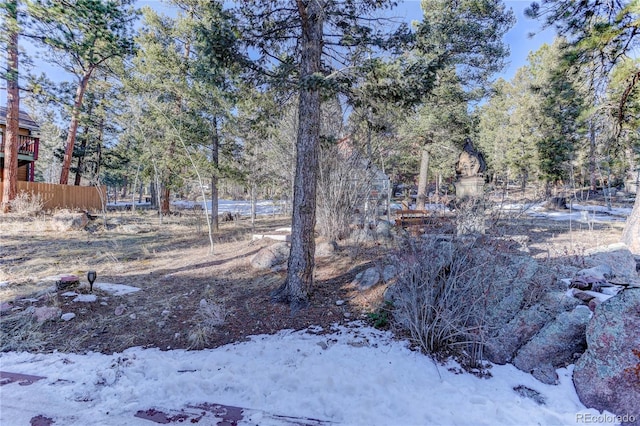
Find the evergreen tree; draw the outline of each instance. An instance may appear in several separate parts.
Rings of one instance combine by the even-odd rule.
[[[0,171],[0,177],[3,182],[3,188],[0,208],[5,213],[10,212],[10,203],[17,195],[18,158],[19,140],[18,136],[19,128],[19,117],[20,99],[18,81],[18,37],[19,33],[18,16],[18,0],[9,0],[2,5],[4,16],[2,28],[7,33],[7,67],[4,76],[7,86],[6,135],[3,135],[4,155],[4,166]]]
[[[137,15],[131,6],[134,0],[103,1],[99,0],[76,0],[65,2],[50,0],[28,0],[29,12],[32,19],[30,37],[40,42],[49,49],[48,59],[76,77],[77,83],[66,143],[60,178],[60,183],[67,185],[84,96],[90,80],[97,69],[106,66],[109,60],[128,55],[133,49],[132,31]]]
[[[386,34],[376,32],[371,13],[391,5],[392,1],[348,0],[337,2],[322,0],[311,0],[285,1],[271,0],[258,3],[246,0],[242,1],[238,12],[243,24],[242,31],[243,38],[259,55],[256,65],[260,66],[257,70],[261,76],[268,76],[268,83],[280,85],[288,90],[296,88],[298,93],[298,131],[296,145],[296,171],[294,181],[294,190],[291,249],[288,264],[287,277],[283,285],[273,293],[273,300],[289,303],[294,311],[308,304],[308,296],[313,286],[313,279],[315,244],[314,235],[316,211],[316,192],[321,124],[320,108],[322,97],[341,86],[346,89],[350,86],[352,73],[345,73],[353,64],[350,53],[368,46],[392,47]]]
[[[546,26],[556,28],[561,35],[567,35],[570,41],[568,55],[569,59],[579,65],[597,63],[598,67],[592,70],[602,76],[608,75],[611,70],[638,48],[640,41],[640,3],[636,0],[624,0],[609,2],[594,0],[577,1],[567,0],[544,0],[540,2],[533,2],[527,12],[532,17],[542,19]],[[640,254],[640,197],[636,196],[634,207],[625,226],[622,239],[634,253]],[[624,123],[625,110],[628,109],[630,96],[640,82],[640,67],[636,67],[628,76],[624,89],[618,98],[617,123]],[[592,61],[595,56],[598,61]]]

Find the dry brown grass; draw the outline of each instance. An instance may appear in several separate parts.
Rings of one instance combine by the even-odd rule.
[[[196,213],[163,218],[162,223],[153,212],[121,212],[108,214],[105,225],[101,217],[92,221],[84,231],[56,233],[50,225],[50,216],[22,217],[15,215],[0,215],[0,283],[0,301],[12,305],[0,318],[3,340],[0,350],[83,351],[115,352],[134,346],[169,348],[205,348],[242,340],[248,335],[274,332],[286,328],[301,329],[315,324],[327,328],[332,324],[359,318],[379,306],[384,288],[375,287],[367,293],[355,292],[351,284],[356,274],[369,266],[383,263],[394,245],[386,243],[340,242],[341,249],[330,258],[317,259],[316,284],[309,307],[292,317],[288,306],[270,303],[269,294],[283,282],[285,272],[257,271],[251,268],[249,260],[267,241],[251,242],[252,228],[249,219],[223,223],[215,238],[215,252],[211,256],[206,228]],[[530,253],[537,258],[551,260],[582,251],[595,245],[618,242],[622,225],[616,224],[569,229],[568,223],[534,220],[522,217],[500,219],[489,232],[498,235],[528,235]],[[119,283],[139,287],[141,291],[125,296],[114,296],[94,288],[99,301],[91,303],[79,303],[50,289],[55,283],[45,277],[64,274],[77,274],[85,285],[74,291],[87,293],[86,274],[88,270],[97,270],[98,282]],[[38,324],[22,313],[33,306],[56,306],[77,316],[71,321],[54,320]],[[289,218],[260,218],[256,223],[255,234],[290,225]],[[212,307],[209,312],[199,304],[204,298]],[[345,304],[337,305],[336,300],[345,300]]]

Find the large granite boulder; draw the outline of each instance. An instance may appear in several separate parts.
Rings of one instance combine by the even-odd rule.
[[[569,312],[562,312],[552,321],[547,324],[528,342],[520,349],[513,360],[513,364],[520,370],[531,373],[538,379],[547,384],[555,384],[557,379],[549,374],[550,367],[556,368],[565,366],[574,362],[574,355],[582,353],[586,345],[585,338],[586,328],[591,316],[591,312],[587,306],[579,306]]]
[[[525,307],[528,302],[536,297],[533,295],[535,284],[531,283],[542,275],[542,271],[535,259],[527,255],[517,254],[507,254],[501,255],[490,252],[482,252],[482,249],[475,249],[476,257],[487,265],[485,269],[495,268],[490,274],[491,284],[487,289],[488,293],[488,300],[485,321],[491,329],[498,329],[510,321]]]
[[[512,320],[498,330],[496,334],[491,336],[485,344],[484,353],[488,360],[497,364],[504,364],[511,362],[517,351],[538,333],[545,325],[553,320],[559,313],[571,310],[580,304],[579,300],[566,296],[564,292],[554,291],[547,294],[536,304],[519,312]]]
[[[54,229],[61,232],[79,230],[83,230],[87,225],[89,221],[87,214],[84,212],[72,212],[68,210],[61,210],[53,215],[51,222]]]
[[[319,258],[326,257],[330,257],[334,255],[338,250],[338,244],[334,241],[325,241],[317,243],[315,251],[315,256]]]
[[[256,253],[252,258],[250,262],[252,267],[260,270],[269,269],[282,264],[288,260],[290,250],[289,245],[285,242],[281,242],[265,247]]]
[[[575,365],[573,379],[578,396],[585,406],[610,412],[620,416],[623,424],[640,426],[640,288],[629,288],[599,305],[595,311],[586,331],[587,349]]]
[[[586,251],[585,262],[586,266],[591,267],[597,267],[601,265],[607,265],[611,270],[611,275],[617,277],[634,278],[638,278],[638,274],[636,270],[636,262],[634,256],[626,245],[622,243],[618,243],[607,246],[600,247]]]

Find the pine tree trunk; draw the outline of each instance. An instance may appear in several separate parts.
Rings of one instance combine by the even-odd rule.
[[[430,157],[429,153],[426,147],[423,147],[421,157],[417,194],[416,209],[424,211],[427,197],[428,177],[428,171],[429,167]]]
[[[625,225],[622,236],[622,242],[625,243],[631,252],[636,255],[640,255],[640,191],[638,191],[632,211]]]
[[[219,231],[219,209],[218,200],[219,192],[218,188],[219,182],[218,174],[219,158],[219,136],[218,131],[217,120],[214,116],[212,124],[212,139],[211,143],[212,155],[212,163],[214,170],[211,176],[211,227],[215,232]]]
[[[18,75],[18,38],[17,15],[17,0],[13,0],[6,5],[7,10],[9,14],[6,19],[6,26],[9,30],[7,46],[7,56],[8,60],[7,65],[8,71],[6,79],[7,89],[7,100],[6,137],[4,151],[4,166],[1,177],[3,182],[2,205],[2,211],[6,213],[10,210],[10,202],[16,198],[17,191],[18,158],[19,140],[18,136],[19,128],[19,98]]]
[[[322,5],[320,1],[312,1],[305,7],[302,2],[297,2],[302,23],[301,54],[301,86],[299,100],[299,123],[296,146],[296,172],[294,182],[294,189],[291,246],[286,280],[284,284],[272,294],[273,301],[289,303],[293,312],[307,306],[309,293],[313,286],[313,282],[315,247],[316,197],[320,127],[320,86],[313,79],[314,73],[321,72],[321,62],[323,27]]]
[[[170,211],[170,190],[168,186],[166,185],[162,185],[162,189],[160,193],[161,200],[160,201],[161,205],[160,206],[160,215],[163,216],[169,215]]]
[[[590,122],[589,131],[589,138],[590,142],[589,149],[589,182],[590,190],[595,192],[596,188],[596,165],[597,161],[596,156],[596,139],[594,123]]]
[[[80,186],[81,182],[82,175],[82,171],[87,144],[88,135],[89,131],[87,126],[84,132],[84,138],[81,139],[80,148],[80,154],[77,159],[77,165],[74,184],[76,186]]]
[[[81,110],[83,98],[89,81],[92,69],[90,71],[84,74],[79,83],[76,92],[68,134],[65,147],[65,152],[62,164],[62,168],[60,178],[60,184],[67,185],[68,181],[70,168],[76,139],[77,130],[79,123],[79,118]]]

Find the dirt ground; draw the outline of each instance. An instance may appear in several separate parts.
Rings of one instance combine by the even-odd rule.
[[[265,232],[289,225],[289,218],[261,217],[253,229],[249,220],[243,219],[223,224],[215,236],[214,253],[209,254],[209,241],[204,220],[197,212],[164,218],[162,222],[151,212],[109,212],[105,221],[100,217],[90,222],[85,230],[62,233],[53,229],[49,217],[27,218],[9,215],[0,216],[0,301],[2,305],[0,351],[15,350],[114,353],[133,346],[194,349],[211,348],[245,339],[251,335],[317,326],[327,329],[329,325],[367,317],[367,313],[374,311],[380,301],[381,289],[359,294],[351,284],[357,273],[385,259],[394,248],[395,243],[341,241],[337,252],[329,257],[317,259],[316,282],[309,308],[292,315],[287,305],[270,303],[269,294],[283,282],[286,272],[259,271],[251,267],[250,258],[272,240],[251,241],[252,234]],[[619,242],[624,223],[584,223],[533,219],[525,215],[502,216],[491,221],[487,234],[497,236],[513,236],[541,261],[551,263],[579,261],[581,255],[589,248]],[[94,287],[96,302],[76,302],[63,291],[48,290],[55,282],[43,280],[54,275],[76,274],[80,279],[80,286],[71,290],[81,294],[89,292],[86,276],[88,269],[97,271],[98,281],[139,287],[141,291],[117,297]],[[76,317],[68,321],[57,319],[37,323],[27,312],[41,306],[59,307],[62,313],[74,313]]]

